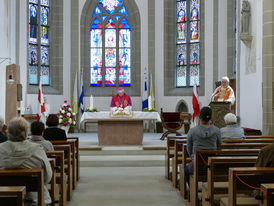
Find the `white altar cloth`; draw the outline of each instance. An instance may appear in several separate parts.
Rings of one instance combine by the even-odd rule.
[[[107,119],[116,120],[126,120],[124,119],[133,120],[152,120],[161,121],[160,116],[158,112],[147,112],[137,111],[133,111],[133,116],[128,118],[121,117],[119,118],[110,117],[110,112],[108,111],[103,111],[99,112],[84,112],[81,118],[80,122],[81,124],[90,121],[107,120]]]

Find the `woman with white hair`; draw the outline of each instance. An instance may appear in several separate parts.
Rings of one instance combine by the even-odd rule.
[[[7,141],[7,136],[3,133],[4,125],[5,127],[4,120],[0,115],[0,143]]]
[[[225,120],[226,127],[221,128],[220,130],[222,139],[234,139],[245,138],[243,127],[242,129],[237,123],[237,117],[232,113],[227,113],[224,117],[224,122]]]
[[[24,118],[18,117],[11,120],[8,125],[8,141],[0,144],[0,169],[5,169],[28,168],[43,168],[44,172],[44,200],[45,204],[51,203],[51,199],[48,190],[46,186],[50,181],[52,176],[52,172],[50,164],[48,159],[42,146],[38,144],[30,142],[31,141],[26,140],[28,133],[29,124]],[[27,198],[37,203],[37,193],[30,192]]]

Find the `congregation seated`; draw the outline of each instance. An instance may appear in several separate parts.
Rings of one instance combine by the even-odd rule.
[[[7,141],[7,136],[3,133],[3,129],[5,125],[4,122],[3,118],[1,116],[0,118],[0,143]]]
[[[50,141],[53,140],[67,140],[67,138],[65,130],[58,128],[59,122],[59,121],[58,117],[54,114],[50,114],[47,119],[46,123],[47,127],[44,131],[43,138]]]
[[[18,117],[11,120],[8,125],[8,141],[0,144],[0,169],[8,169],[31,168],[29,169],[38,168],[42,168],[44,171],[44,202],[47,204],[51,203],[51,198],[47,189],[46,184],[50,182],[52,175],[52,171],[51,166],[44,150],[41,145],[28,141],[27,138],[29,124],[24,118]],[[27,194],[27,199],[32,201],[37,202],[37,193],[31,192]]]
[[[43,137],[44,127],[45,129],[44,123],[37,121],[33,121],[31,125],[31,134],[32,134],[29,139],[32,142],[40,144],[44,149],[46,151],[53,151],[54,149],[52,143],[49,141],[44,139]]]
[[[185,169],[185,177],[188,184],[189,186],[189,178],[192,173],[193,175],[193,170],[194,152],[197,150],[205,150],[216,149],[220,147],[222,142],[221,136],[219,128],[218,128],[212,124],[212,111],[210,107],[203,107],[200,112],[199,118],[200,120],[200,125],[190,129],[187,135],[187,151],[192,160],[192,161]]]
[[[230,113],[227,113],[224,117],[224,119],[226,126],[220,129],[222,139],[232,139],[245,138],[244,130],[237,124],[237,118],[234,114]]]

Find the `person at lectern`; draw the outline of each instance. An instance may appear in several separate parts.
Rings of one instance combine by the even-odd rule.
[[[125,92],[123,88],[121,87],[118,88],[118,93],[112,97],[111,104],[110,103],[111,111],[114,114],[124,114],[129,115],[131,113],[132,105],[131,97],[127,94]]]
[[[222,77],[221,84],[221,86],[217,87],[211,97],[211,101],[216,102],[230,102],[232,106],[233,105],[235,101],[235,97],[233,89],[229,86],[229,78],[227,77]]]

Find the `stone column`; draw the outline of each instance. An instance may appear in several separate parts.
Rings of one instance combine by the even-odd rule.
[[[263,135],[274,135],[274,94],[273,96],[274,90],[274,4],[273,0],[264,0],[263,5],[263,60],[262,71],[263,79],[262,77],[263,83]],[[254,100],[255,102],[255,97]]]

